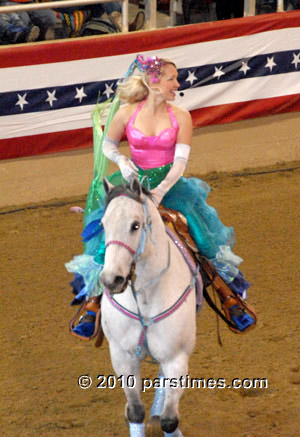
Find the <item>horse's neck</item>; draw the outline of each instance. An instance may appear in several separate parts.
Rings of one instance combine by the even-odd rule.
[[[149,203],[149,209],[152,221],[152,232],[148,234],[146,247],[143,255],[137,264],[136,272],[140,282],[146,283],[148,282],[161,272],[162,269],[167,265],[169,256],[169,238],[165,231],[165,227],[157,210],[154,205]]]
[[[144,310],[149,310],[152,314],[154,308],[163,308],[174,303],[174,299],[178,298],[190,281],[190,272],[181,255],[174,243],[167,234],[161,218],[155,207],[155,211],[151,211],[152,221],[152,238],[154,245],[148,235],[146,248],[144,255],[137,264],[136,269],[137,280],[135,285],[137,290],[141,289],[143,290],[139,295],[138,299],[141,304],[146,306]]]

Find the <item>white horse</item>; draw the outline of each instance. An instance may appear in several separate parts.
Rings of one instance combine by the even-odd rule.
[[[160,377],[150,381],[157,390],[151,412],[152,421],[160,420],[160,426],[166,436],[183,436],[178,427],[178,408],[188,370],[188,361],[195,345],[196,325],[195,279],[197,274],[186,262],[176,243],[169,236],[158,211],[150,197],[143,192],[140,184],[134,180],[130,188],[114,187],[104,180],[107,196],[107,206],[102,222],[105,232],[106,251],[104,267],[100,278],[105,287],[102,303],[102,325],[104,333],[109,342],[112,364],[119,381],[122,381],[127,400],[127,405],[125,413],[128,420],[131,437],[145,436],[145,411],[140,394],[146,380],[140,379],[140,363],[148,355],[160,364]],[[147,388],[150,383],[147,379]]]

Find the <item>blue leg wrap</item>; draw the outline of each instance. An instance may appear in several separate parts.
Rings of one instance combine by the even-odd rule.
[[[164,404],[165,396],[165,389],[163,386],[163,380],[162,382],[163,377],[164,376],[160,375],[159,376],[161,383],[161,387],[155,389],[155,395],[150,414],[151,417],[156,416],[160,416],[162,412]]]
[[[145,437],[145,424],[143,423],[131,423],[130,421],[129,425],[130,433],[130,437]]]

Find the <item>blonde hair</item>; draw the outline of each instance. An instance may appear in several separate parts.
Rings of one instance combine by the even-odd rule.
[[[143,72],[139,75],[132,75],[127,78],[123,81],[118,84],[116,91],[121,101],[127,103],[135,103],[143,100],[149,94],[150,90],[150,83],[151,79],[147,73],[148,72]],[[177,68],[175,64],[171,61],[167,59],[160,59],[163,63],[163,67],[166,65],[172,65]],[[163,72],[159,75],[162,76]]]
[[[149,91],[144,81],[144,78],[140,75],[133,75],[118,84],[116,91],[119,97],[120,101],[127,103],[133,103],[141,101],[148,95]]]

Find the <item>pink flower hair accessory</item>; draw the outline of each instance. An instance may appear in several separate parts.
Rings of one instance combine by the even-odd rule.
[[[151,75],[150,81],[155,83],[159,81],[159,76],[160,78],[162,68],[165,63],[162,59],[156,56],[144,58],[142,55],[137,55],[136,59],[136,63],[139,70],[144,72],[149,76]]]

